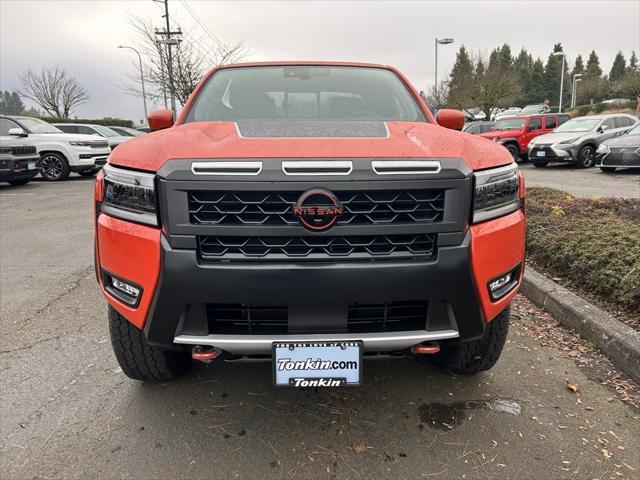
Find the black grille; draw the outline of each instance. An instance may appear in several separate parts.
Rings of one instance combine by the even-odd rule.
[[[293,237],[260,237],[202,236],[198,237],[199,257],[205,260],[229,259],[266,258],[276,259],[283,258],[294,258],[317,259],[347,256],[351,259],[390,257],[432,257],[435,252],[435,234],[408,234],[404,235],[333,236]]]
[[[210,334],[288,334],[288,305],[256,305],[239,303],[237,304],[208,304],[206,308]],[[347,333],[391,332],[400,331],[422,330],[426,329],[427,302],[421,301],[404,301],[400,302],[384,302],[372,304],[355,304],[347,306]]]
[[[108,141],[103,141],[97,140],[99,141],[92,141],[91,146],[91,148],[96,148],[94,149],[101,148],[105,148],[109,147]]]
[[[282,226],[299,224],[298,219],[293,215],[292,208],[303,192],[299,191],[285,192],[246,191],[240,192],[208,191],[191,191],[188,195],[189,216],[191,224],[204,225],[257,225]],[[441,189],[419,189],[421,190],[333,191],[344,207],[344,214],[337,220],[337,225],[363,225],[433,223],[443,221],[445,191]]]
[[[35,155],[36,153],[36,147],[34,146],[17,146],[11,148],[12,152],[12,154],[17,156],[22,155]]]
[[[533,147],[531,150],[530,157],[534,159],[538,159],[543,160],[546,158],[552,157],[556,157],[556,153],[549,147]],[[538,152],[544,152],[544,156],[538,156]]]
[[[604,157],[602,161],[602,166],[618,166],[622,167],[627,166],[640,166],[640,148],[636,147],[610,147],[611,152]]]

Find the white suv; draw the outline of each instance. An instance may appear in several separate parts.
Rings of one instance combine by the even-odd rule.
[[[72,171],[84,176],[92,176],[104,165],[111,150],[107,141],[104,139],[89,135],[75,134],[67,134],[41,119],[21,116],[0,116],[0,135],[13,135],[21,137],[27,137],[29,145],[35,146],[41,158],[41,175],[45,180],[54,181],[63,180],[67,178]]]

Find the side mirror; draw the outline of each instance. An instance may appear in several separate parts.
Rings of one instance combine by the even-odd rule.
[[[464,126],[465,120],[465,116],[463,112],[458,110],[450,109],[442,109],[437,112],[436,119],[437,123],[441,126],[451,129],[456,130],[461,130]]]
[[[27,132],[25,132],[22,128],[16,127],[17,128],[12,128],[8,130],[8,135],[21,137],[25,137],[28,136]]]
[[[153,131],[169,128],[173,125],[174,121],[173,115],[173,111],[169,109],[161,109],[150,113],[148,116],[148,122],[149,128]]]
[[[601,125],[598,130],[600,133],[604,133],[608,128],[609,130],[609,126],[607,125]]]

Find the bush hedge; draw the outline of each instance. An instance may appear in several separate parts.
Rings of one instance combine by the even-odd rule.
[[[640,313],[640,200],[611,198],[597,199],[576,198],[564,192],[547,188],[530,188],[527,194],[527,254],[532,261],[554,276],[562,277],[578,289],[620,307],[634,315]]]

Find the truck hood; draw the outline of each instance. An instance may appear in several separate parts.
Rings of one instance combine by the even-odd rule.
[[[500,131],[494,131],[486,132],[479,135],[485,138],[491,139],[510,138],[518,137],[517,136],[522,133],[522,130],[504,130]]]
[[[500,145],[488,142],[471,135],[424,122],[386,122],[280,121],[246,121],[242,122],[200,122],[184,124],[131,139],[121,145],[111,154],[109,163],[120,166],[156,172],[170,159],[188,159],[209,160],[239,158],[408,158],[461,158],[474,170],[509,164],[512,160],[510,154]]]

